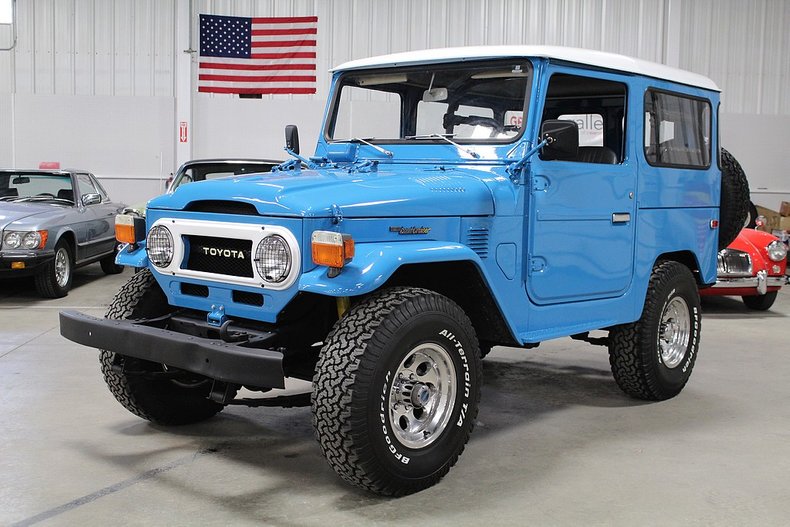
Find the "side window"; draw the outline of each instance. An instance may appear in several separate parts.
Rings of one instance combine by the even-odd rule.
[[[576,123],[579,130],[579,148],[577,158],[571,161],[586,163],[615,164],[622,163],[625,157],[626,114],[627,86],[623,83],[604,79],[557,73],[551,76],[548,87],[542,120],[568,120]]]
[[[103,187],[95,176],[91,175],[91,180],[93,183],[98,192],[101,196],[102,197],[102,201],[109,201],[109,198],[107,193]]]
[[[89,175],[80,173],[76,175],[79,190],[80,198],[86,194],[93,193],[99,194],[99,193]]]
[[[604,147],[603,128],[603,115],[596,113],[589,114],[565,114],[558,116],[558,119],[575,121],[579,129],[579,147]]]
[[[711,108],[709,102],[702,99],[654,90],[648,90],[645,95],[645,121],[644,154],[649,164],[656,166],[695,168],[706,168],[710,166],[711,158],[710,132],[711,128]]]

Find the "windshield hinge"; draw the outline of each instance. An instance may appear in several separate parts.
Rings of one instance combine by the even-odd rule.
[[[343,221],[343,214],[341,208],[336,204],[331,205],[332,222],[337,225]]]

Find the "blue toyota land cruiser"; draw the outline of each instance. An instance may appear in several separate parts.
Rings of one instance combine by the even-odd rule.
[[[146,217],[118,216],[116,234],[126,245],[116,262],[142,268],[116,294],[103,320],[74,312],[61,313],[61,333],[73,341],[100,349],[101,368],[111,392],[130,412],[155,423],[176,425],[206,420],[231,402],[255,405],[254,398],[235,399],[240,388],[260,392],[283,387],[285,377],[311,380],[313,421],[318,441],[331,467],[347,481],[382,495],[402,495],[431,486],[446,474],[465,448],[478,412],[483,358],[494,345],[531,348],[548,339],[567,336],[607,346],[614,378],[625,393],[641,399],[661,400],[677,396],[689,379],[700,345],[701,317],[698,289],[716,282],[717,252],[731,241],[743,224],[749,191],[738,164],[718,145],[719,88],[704,76],[618,55],[570,48],[514,46],[426,50],[353,61],[335,68],[322,130],[313,156],[300,156],[296,127],[286,128],[286,151],[294,158],[268,173],[189,184],[149,202]]]

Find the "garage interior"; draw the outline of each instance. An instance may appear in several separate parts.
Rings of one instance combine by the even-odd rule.
[[[0,282],[0,525],[196,525],[370,525],[417,521],[432,525],[522,524],[553,525],[783,525],[790,512],[790,423],[787,346],[790,288],[784,287],[770,311],[754,312],[733,297],[705,298],[701,350],[693,377],[681,395],[658,404],[625,397],[612,379],[606,349],[567,339],[550,340],[533,350],[496,347],[485,360],[481,404],[476,429],[458,465],[436,487],[399,499],[378,498],[343,483],[325,462],[313,434],[306,383],[295,383],[264,408],[230,407],[205,423],[175,428],[158,427],[130,414],[110,396],[101,376],[96,352],[59,336],[58,311],[71,308],[102,317],[113,295],[133,271],[106,277],[96,263],[76,271],[72,291],[62,299],[40,300],[30,279]],[[774,210],[790,198],[790,169],[785,152],[790,129],[790,3],[767,0],[590,0],[547,2],[540,0],[135,0],[16,0],[11,24],[0,24],[0,167],[33,168],[46,161],[93,172],[112,197],[133,205],[163,192],[168,177],[187,159],[243,157],[284,159],[283,128],[298,124],[304,151],[309,151],[323,115],[331,67],[348,60],[398,51],[450,46],[504,44],[551,44],[605,50],[666,64],[709,76],[722,88],[721,140],[746,169],[753,203]],[[315,95],[265,95],[259,99],[197,92],[195,44],[198,14],[318,17],[316,91]],[[181,141],[180,125],[187,122],[188,140]]]

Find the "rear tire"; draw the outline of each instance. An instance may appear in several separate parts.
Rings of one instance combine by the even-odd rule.
[[[62,240],[56,244],[54,258],[43,265],[41,270],[35,276],[35,284],[37,291],[42,297],[49,298],[58,298],[65,297],[68,293],[72,285],[73,277],[73,258],[71,249],[69,245],[66,241]]]
[[[142,418],[161,425],[184,425],[198,422],[208,419],[223,409],[223,405],[208,399],[212,383],[210,379],[187,373],[176,379],[165,379],[145,376],[146,373],[161,373],[167,369],[164,365],[120,355],[106,350],[100,350],[100,362],[105,381],[112,394],[129,411]],[[150,271],[146,269],[133,275],[119,290],[111,302],[105,318],[114,319],[144,318],[159,316],[167,313],[169,309],[166,299]]]
[[[124,269],[125,266],[116,264],[115,261],[118,251],[118,244],[116,244],[113,252],[101,260],[100,263],[103,272],[108,275],[120,274]]]
[[[772,292],[769,292],[763,295],[747,296],[743,296],[742,299],[745,305],[752,310],[765,311],[771,308],[777,297],[777,290]]]
[[[636,398],[648,400],[664,400],[674,397],[684,388],[690,376],[698,353],[701,322],[701,311],[697,284],[688,268],[678,262],[664,261],[655,266],[650,280],[642,317],[637,322],[616,327],[610,331],[609,350],[611,368],[616,382],[625,393]]]
[[[470,322],[459,306],[446,297],[425,289],[402,287],[383,291],[362,301],[337,323],[325,342],[316,370],[312,399],[313,421],[318,441],[329,464],[346,481],[380,495],[399,496],[419,491],[435,484],[449,471],[463,451],[473,428],[478,409],[482,371],[477,340]]]

